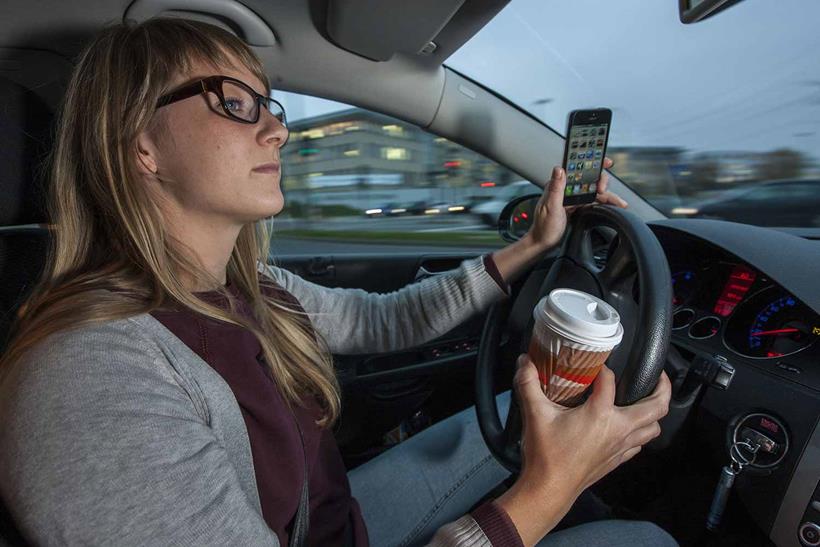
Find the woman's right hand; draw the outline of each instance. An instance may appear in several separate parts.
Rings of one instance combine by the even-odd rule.
[[[524,353],[519,358],[514,384],[519,400],[523,422],[522,443],[522,471],[515,485],[497,500],[514,522],[525,545],[534,545],[563,517],[581,492],[618,466],[636,455],[644,444],[660,434],[658,421],[667,414],[672,385],[664,372],[661,376],[657,386],[651,395],[630,406],[620,407],[614,405],[616,386],[613,372],[605,366],[593,384],[591,394],[584,404],[576,408],[566,408],[550,401],[542,391],[535,366]]]

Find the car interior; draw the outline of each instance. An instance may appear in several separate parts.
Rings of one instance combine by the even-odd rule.
[[[820,236],[816,228],[764,226],[712,218],[671,217],[616,174],[610,172],[610,189],[630,203],[625,213],[597,205],[572,216],[565,242],[513,283],[511,297],[424,346],[389,354],[334,356],[343,394],[343,413],[334,431],[349,470],[432,424],[475,404],[489,449],[512,471],[520,467],[514,417],[501,425],[493,396],[510,388],[516,356],[527,348],[534,304],[552,287],[573,287],[602,297],[622,314],[626,335],[608,361],[618,377],[618,403],[627,405],[650,393],[662,369],[673,379],[673,399],[660,436],[633,459],[590,488],[620,518],[650,520],[668,531],[681,545],[820,545],[820,311]],[[448,59],[516,0],[440,0],[436,2],[341,0],[78,0],[73,2],[8,0],[0,11],[0,340],[1,352],[13,317],[41,272],[52,227],[42,211],[43,177],[54,119],[77,53],[94,33],[112,22],[160,17],[183,17],[209,22],[230,30],[251,45],[264,64],[274,89],[320,97],[388,115],[488,157],[532,183],[532,193],[514,198],[500,214],[498,228],[509,242],[525,231],[516,212],[538,198],[564,151],[563,128],[554,128],[499,93],[447,65]],[[452,269],[481,252],[455,245],[434,250],[409,246],[397,250],[275,255],[274,263],[318,284],[386,293]],[[694,29],[742,8],[747,2],[663,0],[680,24]],[[735,480],[720,525],[707,530],[706,521],[721,471],[734,457],[748,463]],[[6,510],[2,510],[0,537],[10,544],[23,544]]]

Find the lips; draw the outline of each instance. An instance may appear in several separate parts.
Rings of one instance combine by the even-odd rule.
[[[252,169],[254,172],[263,173],[270,173],[268,174],[277,173],[280,171],[280,164],[273,162],[274,163],[269,163],[258,166]]]

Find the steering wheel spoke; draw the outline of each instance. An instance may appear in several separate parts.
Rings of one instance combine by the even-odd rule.
[[[605,267],[597,273],[597,277],[604,291],[606,292],[620,288],[624,281],[635,276],[636,272],[635,263],[632,249],[624,242],[620,238],[616,237],[613,241],[608,254]]]

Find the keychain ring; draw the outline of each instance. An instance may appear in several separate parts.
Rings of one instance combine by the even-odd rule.
[[[751,444],[750,442],[743,440],[745,441],[737,441],[733,443],[730,449],[730,457],[734,463],[738,464],[741,468],[751,464],[755,461],[759,447]],[[752,455],[751,458],[746,458],[740,450],[740,447],[743,447],[750,451]]]

